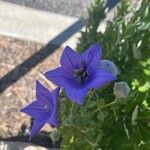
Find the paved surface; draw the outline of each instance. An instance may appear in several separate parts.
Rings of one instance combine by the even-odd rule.
[[[86,17],[87,15],[87,7],[91,6],[90,5],[91,0],[2,0],[5,1],[21,5],[34,8],[37,9],[53,12],[65,15],[80,17],[82,16]]]

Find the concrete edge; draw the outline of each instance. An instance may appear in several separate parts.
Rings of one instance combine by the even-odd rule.
[[[66,41],[61,45],[64,46],[68,45],[75,49],[79,36],[80,38],[80,34],[79,32],[82,27],[82,22],[80,25],[79,18],[74,17],[66,16],[58,14],[37,10],[23,6],[21,6],[7,2],[0,1],[0,35],[8,36],[20,39],[32,41],[37,42],[42,44],[46,44],[50,41],[53,41],[53,44],[59,44],[54,41],[59,42],[56,40],[52,40],[54,39],[69,28],[71,26],[73,27],[72,30],[74,30],[72,36],[67,39],[68,38],[64,36],[61,38],[66,38]],[[77,21],[79,25],[75,28],[73,26]],[[66,32],[66,35],[71,34]]]
[[[60,150],[60,148],[48,148],[40,146],[35,145],[31,143],[17,142],[12,142],[4,141],[0,141],[0,150]]]

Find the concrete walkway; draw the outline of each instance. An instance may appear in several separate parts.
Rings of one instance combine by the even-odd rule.
[[[15,4],[24,6],[36,9],[45,11],[52,12],[64,15],[78,17],[84,16],[82,17],[87,17],[87,7],[89,7],[91,3],[91,0],[2,0],[5,1],[10,2]],[[116,0],[112,0],[114,1]]]
[[[77,42],[77,38],[78,38],[80,34],[75,32],[81,31],[80,30],[83,26],[83,22],[80,22],[78,18],[66,16],[61,15],[48,12],[41,11],[26,7],[17,5],[10,3],[0,1],[0,35],[9,36],[21,39],[29,40],[44,44],[47,44],[49,41],[53,40],[53,44],[59,44],[59,41],[61,41],[65,39],[68,40],[66,36],[70,35],[69,40],[60,44],[64,46],[66,45],[70,45],[75,48]],[[72,28],[67,31],[63,36],[58,39],[52,40],[56,37],[63,32],[67,30],[71,25]],[[75,33],[76,33],[72,38],[71,36]]]

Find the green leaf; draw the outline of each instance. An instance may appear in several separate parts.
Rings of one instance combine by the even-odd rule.
[[[101,120],[103,122],[106,117],[108,116],[108,112],[106,111],[99,111],[97,117],[97,119]]]

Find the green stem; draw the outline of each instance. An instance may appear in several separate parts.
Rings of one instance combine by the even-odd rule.
[[[101,108],[97,108],[95,111],[94,110],[92,114],[94,114],[102,109],[103,109],[112,105],[116,104],[116,103],[119,101],[115,100],[114,101],[110,103],[100,107]]]
[[[71,114],[74,106],[74,103],[72,103],[70,111]]]

